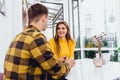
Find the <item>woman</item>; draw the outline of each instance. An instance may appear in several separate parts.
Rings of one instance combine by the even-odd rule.
[[[50,39],[49,43],[50,43],[52,51],[54,52],[52,53],[56,53],[55,54],[59,59],[64,58],[68,58],[66,57],[73,59],[74,59],[74,55],[75,41],[71,38],[70,31],[68,24],[64,21],[61,21],[57,23],[56,28],[56,34],[54,38]]]

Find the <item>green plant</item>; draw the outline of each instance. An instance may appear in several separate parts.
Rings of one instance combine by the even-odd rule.
[[[110,60],[111,61],[119,62],[118,61],[118,55],[120,52],[120,46],[117,50],[116,52],[115,50],[113,55],[111,55]]]
[[[92,59],[96,57],[96,51],[85,51],[85,58],[91,58]]]

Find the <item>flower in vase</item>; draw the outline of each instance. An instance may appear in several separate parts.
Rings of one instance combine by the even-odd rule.
[[[102,51],[101,53],[102,41],[104,35],[105,37],[105,34],[103,33],[97,36],[95,35],[92,40],[94,45],[96,45],[98,48],[99,57],[101,58],[101,55]]]
[[[104,35],[105,37],[104,31],[103,33],[97,36],[96,34],[92,39],[93,44],[98,47],[101,47],[102,45],[102,40]]]

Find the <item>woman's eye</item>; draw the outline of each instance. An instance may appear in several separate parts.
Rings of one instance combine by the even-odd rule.
[[[62,28],[63,31],[65,28]]]
[[[60,30],[60,28],[57,29]]]

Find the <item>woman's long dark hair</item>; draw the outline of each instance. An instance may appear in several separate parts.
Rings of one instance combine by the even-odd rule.
[[[66,37],[67,42],[70,40],[72,40],[70,33],[70,30],[68,25],[65,21],[61,21],[57,23],[56,28],[56,33],[54,39],[55,40],[57,53],[61,53],[60,52],[61,47],[60,49],[59,37],[57,33],[58,27],[60,24],[66,25],[65,26],[67,30],[67,33],[65,37]]]

